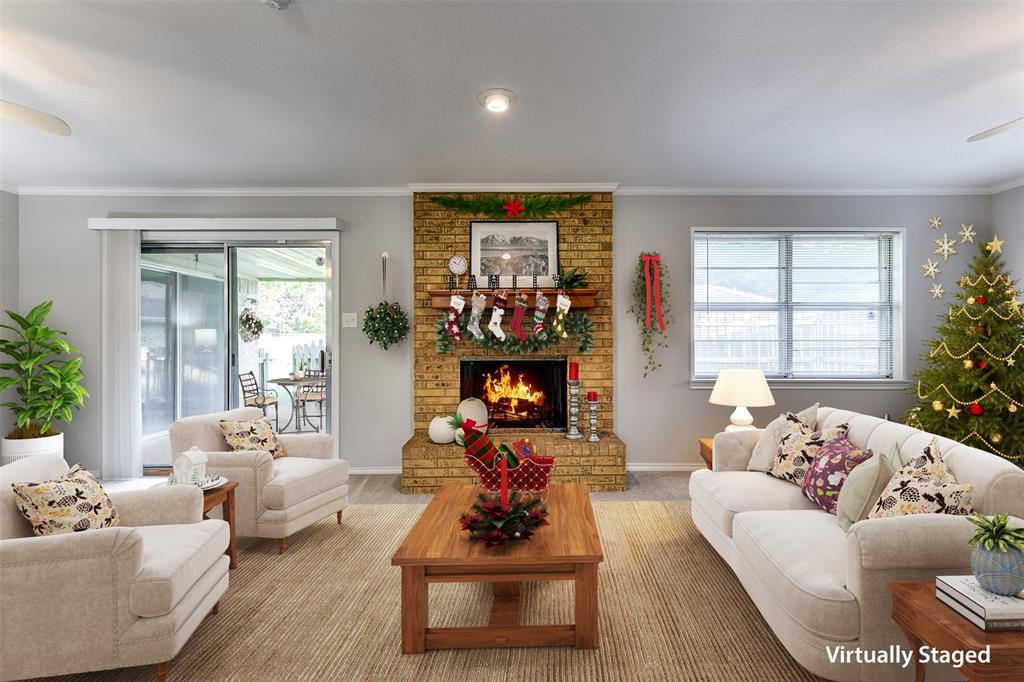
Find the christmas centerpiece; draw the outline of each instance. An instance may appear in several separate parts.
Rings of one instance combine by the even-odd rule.
[[[539,498],[519,495],[513,491],[504,499],[481,493],[469,511],[462,514],[460,521],[462,530],[469,531],[469,542],[483,542],[487,548],[502,546],[509,542],[528,540],[539,527],[548,525],[546,509]]]
[[[1024,467],[1024,310],[1017,298],[1017,291],[999,256],[1003,242],[997,238],[983,245],[972,261],[966,274],[959,280],[958,305],[952,305],[942,317],[925,359],[926,365],[917,372],[916,396],[920,402],[907,414],[907,423],[933,433],[992,451]]]
[[[522,492],[542,493],[547,489],[551,472],[554,468],[555,458],[538,455],[528,439],[521,439],[510,446],[503,444],[496,446],[486,434],[481,432],[473,419],[465,419],[458,412],[449,420],[453,429],[462,429],[464,433],[462,440],[465,448],[464,462],[477,475],[484,490],[492,492],[512,490]]]

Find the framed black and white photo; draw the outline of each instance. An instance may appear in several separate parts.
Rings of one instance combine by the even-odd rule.
[[[537,276],[538,287],[554,287],[554,276],[558,270],[558,225],[557,221],[531,222],[496,222],[474,221],[471,225],[471,273],[476,276],[478,281],[485,281],[490,274],[500,276],[500,287],[512,286],[512,275],[519,276],[520,285],[532,286],[532,277]]]

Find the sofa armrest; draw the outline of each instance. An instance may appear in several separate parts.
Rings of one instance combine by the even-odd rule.
[[[207,452],[207,472],[212,473],[219,473],[224,476],[223,470],[236,469],[254,470],[268,468],[268,480],[273,474],[273,457],[268,451],[258,450],[246,450],[244,451]]]
[[[129,587],[141,571],[143,547],[141,534],[134,528],[116,527],[59,535],[0,540],[0,657],[3,680],[53,675],[66,671],[69,661],[81,660],[91,661],[101,668],[116,667],[116,662],[109,652],[117,638],[135,619],[128,610]]]
[[[207,473],[217,473],[239,483],[235,493],[236,529],[238,536],[252,536],[255,532],[257,520],[266,510],[263,500],[263,492],[266,485],[275,475],[274,460],[268,451],[207,452]]]
[[[713,441],[713,471],[742,471],[746,470],[755,446],[765,431],[760,429],[750,430],[725,432],[721,432],[715,435]]]
[[[315,434],[277,434],[278,440],[285,452],[285,456],[322,459],[334,459],[333,447],[334,439],[330,434]]]
[[[176,485],[174,486],[160,486],[143,490],[113,492],[109,495],[123,526],[142,526],[198,523],[202,520],[203,508],[203,493],[196,485]]]

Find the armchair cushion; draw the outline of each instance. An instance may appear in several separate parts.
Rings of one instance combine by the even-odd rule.
[[[285,456],[324,459],[333,459],[333,438],[330,434],[314,433],[289,433],[276,435],[285,452]]]
[[[275,458],[285,455],[269,421],[262,417],[257,419],[244,421],[230,420],[221,420],[219,423],[225,439],[231,449],[236,451],[267,450]]]
[[[136,528],[143,542],[142,569],[129,589],[129,609],[135,615],[141,617],[156,617],[168,614],[193,586],[224,553],[229,544],[229,525],[221,520],[206,520],[191,524],[146,526]]]
[[[345,460],[333,459],[326,460],[297,457],[284,457],[274,460],[274,477],[264,486],[263,497],[264,505],[269,509],[285,509],[322,492],[344,486],[348,479],[348,464]]]
[[[20,511],[30,523],[36,535],[53,535],[112,527],[120,525],[118,514],[110,499],[94,475],[77,464],[70,470],[57,478],[38,482],[17,482],[13,484],[16,503]]]

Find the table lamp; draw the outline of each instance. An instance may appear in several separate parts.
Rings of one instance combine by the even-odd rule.
[[[726,427],[726,431],[754,430],[752,415],[747,408],[769,406],[776,404],[762,371],[758,369],[738,369],[721,369],[709,399],[712,404],[736,407],[730,418],[731,424]]]

